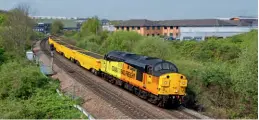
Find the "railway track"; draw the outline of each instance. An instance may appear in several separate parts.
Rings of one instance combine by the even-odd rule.
[[[87,75],[82,72],[86,70],[82,68],[78,69],[80,67],[74,64],[67,64],[69,61],[62,56],[58,54],[55,54],[53,60],[53,61],[58,67],[62,68],[65,72],[76,80],[76,81],[85,86],[91,90],[98,96],[102,98],[121,111],[128,116],[134,119],[161,119],[165,118],[165,116],[161,116],[159,113],[155,114],[151,114],[150,110],[146,110],[139,106],[140,105],[135,105],[133,102],[128,100],[113,92],[112,92],[96,82],[93,78],[88,75]],[[159,108],[157,108],[171,115],[175,118],[182,119],[201,119],[198,117],[193,115],[182,110],[167,110]],[[45,53],[50,59],[50,52],[48,48],[47,40],[45,39],[40,42],[40,47],[44,54]]]

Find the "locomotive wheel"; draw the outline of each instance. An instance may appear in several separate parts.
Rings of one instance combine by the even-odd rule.
[[[79,61],[76,61],[76,63],[78,66],[82,66],[81,65]]]
[[[159,96],[160,98],[160,100],[157,106],[164,108],[168,108],[170,106],[169,101],[170,101],[169,98],[170,100],[169,96]]]
[[[181,106],[179,105],[181,105],[179,100],[175,98],[175,99],[172,100],[172,108],[177,109]]]
[[[154,95],[150,94],[149,95],[148,101],[153,104],[156,105],[157,105],[159,101],[158,102],[158,97]]]
[[[115,81],[113,77],[111,76],[109,76],[108,81],[113,84],[115,84]]]
[[[103,73],[103,76],[106,81],[109,81],[109,76],[105,73]]]
[[[70,58],[71,62],[75,63],[73,58]]]
[[[145,100],[148,98],[148,93],[140,89],[139,92],[139,97]]]
[[[97,76],[98,75],[97,70],[93,69],[91,69],[91,72],[95,75]]]

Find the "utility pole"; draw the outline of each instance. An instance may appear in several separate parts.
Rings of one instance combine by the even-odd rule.
[[[72,99],[75,99],[75,81],[73,81],[73,88]]]
[[[52,53],[51,58],[51,69],[53,72],[53,52],[51,50],[51,55]]]
[[[53,63],[54,51],[54,45],[52,44],[50,45],[51,55],[51,69],[53,72]]]

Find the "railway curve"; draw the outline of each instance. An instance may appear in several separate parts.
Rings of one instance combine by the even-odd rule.
[[[112,92],[101,85],[95,82],[95,80],[91,77],[85,74],[83,74],[82,70],[86,70],[82,68],[81,69],[77,69],[80,67],[75,64],[68,64],[66,63],[71,62],[60,55],[55,53],[53,58],[53,62],[59,67],[63,69],[66,73],[75,79],[76,81],[85,86],[91,90],[98,96],[102,98],[121,111],[125,114],[134,119],[168,119],[168,117],[174,119],[199,119],[201,118],[194,115],[184,111],[180,109],[181,110],[167,110],[160,108],[156,108],[159,109],[165,112],[169,114],[166,116],[158,114],[160,113],[155,114],[151,114],[150,110],[143,109],[143,108],[137,105],[136,105],[131,101],[124,98],[120,95]],[[51,56],[50,51],[48,48],[47,39],[41,40],[40,47],[44,54],[45,54],[50,58]],[[169,116],[171,115],[172,117]]]

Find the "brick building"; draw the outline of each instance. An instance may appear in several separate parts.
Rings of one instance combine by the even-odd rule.
[[[154,21],[143,19],[133,19],[129,20],[123,21],[116,25],[115,26],[115,31],[123,30],[126,31],[135,31],[142,35],[149,36],[164,36],[171,37],[174,39],[182,39],[186,38],[191,39],[195,38],[200,39],[205,39],[206,37],[213,36],[225,37],[227,36],[249,31],[252,25],[248,22],[237,19],[219,20],[221,19],[202,19],[172,20]],[[223,33],[224,34],[220,34],[218,33]],[[197,36],[194,35],[199,35]]]

